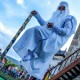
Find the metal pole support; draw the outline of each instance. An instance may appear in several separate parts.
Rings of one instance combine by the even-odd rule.
[[[20,34],[25,28],[28,23],[31,19],[33,15],[31,13],[22,25],[18,31],[9,44],[4,51],[1,56],[1,62],[6,55],[9,50],[18,37]]]

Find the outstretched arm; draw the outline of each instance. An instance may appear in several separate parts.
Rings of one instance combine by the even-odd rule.
[[[42,26],[46,23],[45,22],[37,11],[33,11],[31,12],[38,21],[41,26]]]
[[[54,27],[54,29],[55,33],[56,33],[62,36],[65,36],[69,34],[72,29],[72,32],[73,34],[76,28],[76,23],[75,26],[70,18],[68,21],[67,19],[63,27],[64,28],[58,27]]]

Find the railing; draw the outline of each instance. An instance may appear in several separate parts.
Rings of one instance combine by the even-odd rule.
[[[48,70],[48,72],[50,72],[51,73],[49,77],[50,78],[58,73],[66,67],[68,66],[73,62],[79,58],[80,58],[80,48],[78,49],[73,53],[67,57],[61,62],[60,62],[55,66]]]

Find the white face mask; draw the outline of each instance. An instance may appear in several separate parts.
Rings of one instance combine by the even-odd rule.
[[[60,3],[60,5],[58,7],[57,10],[53,14],[50,20],[48,21],[54,23],[54,26],[58,26],[61,27],[65,20],[68,15],[69,15],[69,10],[68,7],[66,3],[63,3],[64,2]],[[58,9],[60,6],[63,6],[63,10],[62,11],[61,10],[58,10]],[[64,8],[64,7],[66,7]],[[66,9],[64,10],[64,9]]]

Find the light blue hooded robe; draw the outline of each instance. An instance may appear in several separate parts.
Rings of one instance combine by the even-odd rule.
[[[68,5],[69,4],[65,2],[61,2],[59,6],[63,5],[63,6],[67,7],[66,8],[65,12],[60,12],[62,11],[56,10],[58,11],[54,12],[51,19],[47,21],[44,21],[39,14],[38,12],[35,16],[36,20],[37,19],[41,26],[37,26],[29,29],[27,30],[26,31],[14,46],[15,47],[13,47],[16,52],[22,59],[21,63],[22,65],[29,74],[39,79],[43,79],[45,73],[49,67],[50,62],[55,54],[56,53],[60,50],[60,48],[64,45],[71,35],[75,32],[76,26],[77,23],[75,18],[73,16],[69,15]],[[48,22],[52,22],[54,25],[54,27],[52,28],[47,28],[47,24]],[[62,15],[60,15],[58,14],[60,14]],[[62,14],[61,13],[64,13]],[[59,19],[58,17],[59,16]]]

